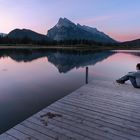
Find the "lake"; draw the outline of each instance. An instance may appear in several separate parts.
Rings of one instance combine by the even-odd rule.
[[[86,83],[88,78],[89,83],[93,79],[104,80],[109,80],[114,81],[118,78],[125,74],[129,71],[135,71],[135,65],[140,62],[140,51],[116,51],[94,52],[63,51],[53,50],[1,50],[0,53],[0,133],[2,133],[30,116],[35,113],[59,99],[70,93]],[[86,76],[88,72],[88,77]]]

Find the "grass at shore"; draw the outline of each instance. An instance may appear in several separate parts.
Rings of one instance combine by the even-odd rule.
[[[31,45],[25,45],[23,44],[17,45],[3,44],[5,45],[0,45],[0,50],[7,49],[28,49],[26,50],[31,49],[50,49],[65,50],[70,50],[85,51],[98,51],[102,50],[100,51],[107,50],[140,50],[140,47],[136,46],[131,47],[133,46],[98,46],[90,45],[92,46],[86,45],[63,45],[59,46],[61,45],[51,46],[47,46]]]

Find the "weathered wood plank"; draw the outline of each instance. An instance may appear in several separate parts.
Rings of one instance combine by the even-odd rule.
[[[111,96],[113,97],[110,96],[112,95],[106,96],[108,95],[100,95],[101,91],[96,91],[94,90],[89,93],[91,94],[85,94],[87,93],[83,94],[75,95],[77,94],[73,95],[69,95],[64,98],[65,99],[73,98],[78,99],[82,100],[80,99],[91,100],[92,102],[95,101],[99,100],[103,101],[100,103],[105,102],[107,104],[109,104],[111,101],[111,105],[116,105],[123,109],[123,108],[129,110],[127,109],[132,109],[130,108],[134,109],[137,108],[135,109],[139,109],[139,105],[136,105],[132,104],[134,105],[130,104],[134,102],[131,101],[131,103],[127,102],[127,103],[123,100],[118,100],[118,97]]]
[[[133,92],[134,94],[133,96],[134,98],[139,97],[139,93],[140,93],[139,89],[133,88],[133,86],[131,85],[126,84],[120,85],[122,84],[118,84],[115,82],[103,81],[97,80],[93,80],[92,82],[85,86],[87,87],[90,86],[88,87],[93,87],[95,88],[94,84],[95,85],[98,87],[102,87],[107,90],[108,89],[112,91],[112,90],[116,92],[111,92],[115,94],[117,93],[121,93],[120,94],[125,96],[128,97],[126,96],[131,96]]]
[[[21,132],[13,128],[14,129],[9,129],[11,130],[7,131],[7,135],[8,134],[16,138],[17,139],[22,139],[20,140],[28,139],[35,140],[37,139],[33,137],[24,133],[25,132]]]
[[[43,140],[54,140],[54,139],[46,135],[45,135],[42,133],[29,128],[28,127],[21,124],[18,125],[13,128],[27,135],[29,135],[29,138],[33,138]]]
[[[140,97],[138,96],[137,95],[135,99],[134,96],[136,95],[135,92],[131,91],[131,95],[127,93],[127,92],[122,91],[122,95],[120,91],[118,92],[117,90],[116,92],[113,88],[111,91],[111,87],[109,90],[109,86],[107,89],[105,89],[102,87],[95,87],[97,88],[87,87],[86,86],[84,87],[83,88],[78,90],[75,92],[67,96],[71,96],[75,95],[73,96],[87,95],[91,95],[97,97],[97,96],[99,97],[104,96],[102,97],[112,99],[112,97],[117,97],[115,98],[119,101],[122,101],[126,103],[129,103],[131,106],[131,103],[135,105],[139,105],[138,106],[140,105],[139,99],[140,101]],[[123,92],[124,92],[125,95],[123,95]],[[114,90],[115,92],[115,93],[114,95]],[[98,95],[97,93],[98,91]]]
[[[77,133],[81,133],[81,135],[86,136],[90,138],[94,138],[103,139],[104,135],[100,135],[101,133],[99,130],[97,134],[94,130],[93,132],[92,130],[93,129],[87,126],[88,127],[84,126],[83,126],[78,122],[79,123],[75,122],[74,124],[73,120],[65,120],[65,117],[54,117],[56,118],[52,118],[51,120],[48,119],[47,121],[46,119],[47,125],[52,124],[57,126],[57,125],[61,124],[62,126],[62,123],[65,128],[66,129]],[[39,113],[34,116],[32,117],[34,117],[39,120],[40,120],[40,116],[44,114],[45,114],[50,111],[49,109],[46,113],[44,112],[43,111]],[[52,110],[51,112],[53,112]],[[104,133],[103,131],[102,133]],[[92,133],[89,133],[90,132]]]
[[[58,103],[57,101],[57,104],[54,104],[49,107],[49,109],[64,110],[68,112],[78,114],[79,116],[83,116],[87,119],[93,119],[91,120],[98,119],[112,123],[116,125],[119,124],[117,125],[125,126],[127,128],[131,128],[135,129],[134,128],[136,129],[140,128],[140,125],[138,123],[132,122],[122,118],[118,118],[118,117],[106,114],[100,113],[101,112],[96,112],[83,108],[78,107],[74,105],[68,104]]]
[[[53,111],[59,113],[61,113],[71,120],[75,122],[75,120],[78,124],[78,122],[81,123],[82,123],[88,126],[92,127],[93,124],[98,124],[101,128],[103,127],[107,128],[111,130],[119,131],[118,133],[122,132],[121,133],[120,135],[123,135],[121,136],[125,135],[126,132],[127,136],[132,137],[128,135],[130,134],[131,135],[138,136],[139,138],[140,134],[140,131],[139,131],[136,129],[128,127],[127,128],[124,126],[117,123],[111,122],[113,121],[106,120],[106,121],[102,119],[102,120],[99,118],[94,117],[92,118],[82,115],[82,118],[78,113],[74,113],[63,110],[56,109],[56,111],[53,107],[51,110],[53,113]]]
[[[44,134],[49,136],[50,137],[51,137],[55,139],[60,139],[73,140],[73,138],[72,137],[68,137],[64,135],[60,134],[62,133],[56,133],[58,132],[52,131],[52,130],[47,128],[47,126],[43,125],[41,121],[39,120],[34,119],[34,121],[32,117],[32,120],[28,121],[30,120],[26,120],[20,124],[24,124],[22,125],[26,126],[36,131],[38,131]]]
[[[82,120],[78,118],[75,117],[74,114],[71,115],[66,112],[64,113],[63,111],[62,115],[63,113],[63,119],[59,118],[54,118],[55,120],[60,121],[64,121],[64,123],[69,123],[69,125],[72,125],[79,128],[80,129],[85,129],[85,131],[89,131],[89,132],[104,136],[104,137],[108,136],[108,133],[113,136],[114,139],[117,135],[118,140],[120,138],[124,139],[133,138],[136,136],[136,138],[140,137],[140,132],[133,131],[133,136],[130,134],[131,132],[130,130],[130,133],[129,133],[128,129],[124,131],[120,126],[119,129],[115,129],[112,127],[111,127],[105,123],[103,122],[100,123],[98,120],[98,122],[93,120],[94,121],[87,121],[84,117]],[[49,111],[55,113],[61,113],[57,110],[57,111],[57,112],[53,110],[50,109],[45,112],[44,113],[44,114]],[[123,130],[123,132],[121,131]],[[93,136],[92,138],[94,138]]]
[[[96,101],[98,105],[99,104],[106,105],[106,107],[110,107],[121,110],[121,111],[125,112],[125,111],[130,113],[130,112],[134,113],[132,112],[136,113],[137,116],[140,117],[140,108],[137,106],[132,106],[128,104],[126,104],[123,102],[117,101],[112,98],[113,100],[106,98],[104,98],[104,99],[100,97],[88,96],[80,96],[78,97],[72,96],[68,98],[74,99],[72,98],[76,99],[80,99],[80,101],[85,100],[83,101],[93,102],[95,103]]]
[[[135,100],[133,100],[134,93],[133,93],[132,92],[130,97],[125,97],[121,95],[111,93],[113,92],[109,90],[107,91],[103,89],[97,87],[95,88],[89,88],[85,87],[82,89],[86,91],[78,91],[74,93],[76,94],[71,94],[66,97],[76,96],[75,97],[83,96],[88,97],[86,96],[96,97],[100,98],[100,97],[104,99],[105,97],[105,99],[109,99],[112,100],[112,98],[116,101],[125,103],[131,105],[132,102],[132,106],[136,106],[138,105],[139,107],[140,103],[139,104],[140,97],[138,98],[137,96],[137,101]],[[133,96],[131,95],[133,94]]]
[[[79,101],[69,100],[67,103],[67,100],[63,100],[63,103],[73,105],[73,104],[80,108],[82,108],[96,112],[103,113],[107,115],[119,117],[117,118],[120,118],[133,122],[140,124],[140,119],[138,118],[139,119],[133,118],[134,117],[130,115],[130,116],[126,114],[123,114],[119,112],[111,110],[108,110],[108,109],[96,106],[95,106],[91,104],[90,105],[86,103],[83,103],[83,104]]]
[[[81,96],[80,100],[76,98],[71,98],[73,97],[69,98],[68,100],[65,98],[66,99],[62,100],[63,103],[63,101],[69,101],[67,102],[71,101],[75,101],[77,104],[82,102],[83,104],[93,106],[98,108],[103,109],[106,111],[111,111],[109,112],[113,113],[111,112],[119,114],[126,116],[129,116],[130,118],[130,116],[135,119],[140,120],[140,116],[139,111],[140,113],[140,108],[137,108],[137,111],[136,108],[129,108],[129,110],[126,110],[124,106],[123,108],[123,104],[121,108],[117,106],[115,105],[117,104],[111,103],[113,104],[109,104],[109,101],[105,102],[103,100],[93,99],[89,98],[91,99],[82,98]]]
[[[7,134],[3,134],[1,135],[0,136],[0,140],[19,140]]]
[[[72,139],[76,140],[79,140],[84,139],[82,140],[87,139],[85,137],[79,134],[73,132],[69,130],[65,129],[64,128],[60,126],[61,127],[54,125],[56,124],[50,124],[50,123],[46,126],[49,130],[50,129],[57,134],[60,134],[62,136],[59,138],[64,137],[64,139],[61,140],[65,140],[65,138],[66,136],[66,138],[72,140],[70,139],[74,140]],[[29,118],[28,121],[36,123],[38,123],[38,125],[43,126],[45,125],[42,123],[41,123],[40,119],[33,117],[31,118]]]

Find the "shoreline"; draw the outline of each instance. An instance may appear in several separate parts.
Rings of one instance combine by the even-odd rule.
[[[121,46],[95,46],[79,45],[69,45],[61,46],[63,45],[59,46],[60,45],[54,46],[48,46],[32,45],[27,45],[21,44],[23,45],[0,45],[0,50],[6,50],[4,49],[8,50],[7,49],[11,50],[12,48],[12,50],[15,49],[21,49],[34,50],[47,49],[45,50],[49,49],[54,50],[52,49],[57,50],[70,50],[85,51],[98,51],[113,50],[140,50],[140,47],[135,47],[125,46],[119,47]]]

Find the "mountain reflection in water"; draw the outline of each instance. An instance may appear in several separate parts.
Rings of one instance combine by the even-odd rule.
[[[108,51],[104,52],[86,52],[74,51],[70,51],[46,50],[1,50],[0,53],[0,57],[9,57],[16,61],[17,62],[30,62],[37,59],[45,57],[47,57],[48,61],[54,65],[58,70],[61,73],[65,73],[75,68],[85,67],[87,66],[94,65],[99,62],[102,61],[108,57],[114,54],[115,52]]]

